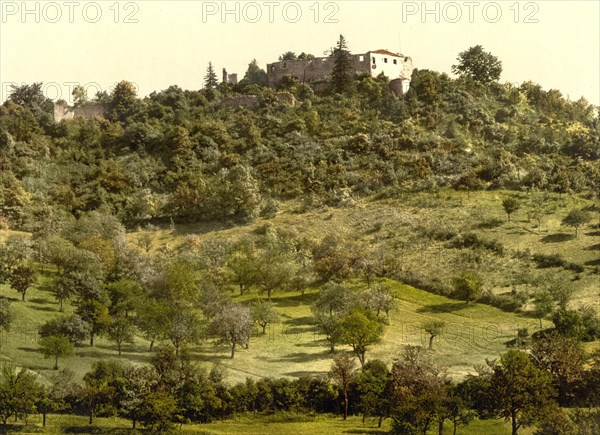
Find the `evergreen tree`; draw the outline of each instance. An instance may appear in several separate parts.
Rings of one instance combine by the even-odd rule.
[[[332,74],[332,83],[334,92],[341,94],[349,90],[352,82],[352,68],[351,61],[352,63],[351,55],[347,47],[347,42],[341,34],[336,46],[332,52],[332,56],[334,64]]]
[[[204,84],[205,88],[209,89],[213,89],[217,87],[218,83],[217,75],[216,74],[213,67],[212,62],[209,62],[206,75],[205,74],[204,80]]]

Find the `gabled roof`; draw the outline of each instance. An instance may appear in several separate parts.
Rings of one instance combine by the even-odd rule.
[[[399,54],[391,52],[387,50],[383,49],[378,49],[380,50],[374,50],[369,52],[372,53],[386,55],[396,57],[401,57]]]

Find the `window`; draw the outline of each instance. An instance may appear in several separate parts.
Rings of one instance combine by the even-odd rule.
[[[271,71],[275,71],[275,66],[273,65],[271,65]]]
[[[374,56],[372,59],[372,63],[375,64],[376,62],[376,60]]]
[[[394,65],[398,64],[397,63],[397,59],[394,59],[393,62]]]
[[[384,63],[387,63],[388,61],[388,59],[386,58],[384,58]]]
[[[363,62],[364,60],[364,56],[360,55],[359,58],[359,62]]]

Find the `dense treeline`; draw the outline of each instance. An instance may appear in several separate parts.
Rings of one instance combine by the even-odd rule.
[[[458,425],[467,425],[475,418],[505,418],[511,422],[513,435],[521,428],[536,425],[539,434],[584,434],[597,432],[600,427],[600,413],[592,408],[600,405],[597,388],[600,377],[600,366],[597,351],[585,369],[586,356],[577,341],[553,333],[539,336],[532,346],[531,354],[513,350],[481,367],[478,375],[471,375],[459,383],[452,382],[433,361],[425,348],[408,346],[391,367],[378,360],[371,360],[358,371],[352,358],[345,354],[336,356],[328,375],[320,377],[302,377],[295,379],[253,379],[231,386],[224,383],[224,373],[217,365],[209,372],[195,366],[184,351],[178,357],[173,346],[158,347],[150,366],[129,365],[116,361],[98,361],[80,384],[72,383],[68,371],[61,371],[50,385],[40,385],[32,372],[5,364],[0,372],[0,418],[5,425],[10,417],[27,420],[29,415],[40,412],[46,425],[46,413],[87,414],[91,425],[96,417],[117,415],[155,431],[163,431],[176,424],[209,422],[243,413],[271,413],[280,411],[304,413],[340,413],[345,417],[350,414],[379,418],[379,425],[386,419],[391,419],[393,434],[425,434],[431,429],[444,434],[444,424],[450,424],[455,434]],[[579,407],[571,409],[559,408],[558,404]]]
[[[248,219],[275,210],[277,199],[302,198],[308,207],[325,203],[335,205],[369,194],[393,195],[403,191],[432,191],[445,186],[466,189],[525,188],[596,195],[598,186],[599,126],[597,110],[583,99],[571,101],[555,90],[546,91],[531,81],[518,85],[479,81],[465,73],[455,80],[444,73],[416,69],[407,96],[397,100],[390,91],[387,77],[356,76],[337,93],[317,84],[314,89],[287,76],[274,90],[247,79],[236,85],[214,83],[199,91],[187,91],[175,86],[139,99],[131,82],[120,82],[111,94],[101,93],[96,98],[108,106],[107,119],[74,119],[55,124],[51,121],[51,102],[41,94],[41,84],[17,87],[0,109],[0,204],[4,226],[33,231],[41,218],[59,225],[73,215],[100,209],[130,226],[154,220]],[[224,97],[246,94],[259,95],[257,108],[220,104]],[[294,95],[297,104],[291,105],[275,97],[276,90]],[[85,104],[85,97],[78,94],[78,104]]]

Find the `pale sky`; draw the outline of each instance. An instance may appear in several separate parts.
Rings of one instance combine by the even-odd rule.
[[[176,83],[184,89],[201,89],[208,62],[212,61],[220,79],[222,67],[242,78],[249,62],[255,57],[262,69],[285,51],[306,52],[319,56],[335,44],[340,33],[344,35],[352,52],[357,53],[383,48],[411,56],[415,66],[449,73],[459,52],[478,44],[499,58],[503,65],[502,82],[520,83],[526,80],[538,82],[546,89],[557,89],[574,100],[583,96],[593,104],[600,105],[600,1],[379,1],[278,1],[234,2],[144,0],[140,1],[12,1],[0,0],[0,99],[5,101],[9,83],[45,82],[45,94],[52,99],[63,98],[70,101],[69,91],[74,83],[89,84],[91,97],[97,85],[104,90],[123,79],[135,82],[142,96]]]

